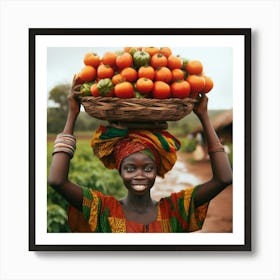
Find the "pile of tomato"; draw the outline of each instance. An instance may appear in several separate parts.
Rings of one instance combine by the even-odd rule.
[[[168,47],[126,47],[121,51],[117,52],[106,52],[101,56],[95,53],[91,52],[86,53],[83,60],[84,66],[76,76],[76,78],[81,85],[80,92],[85,95],[126,98],[156,98],[160,99],[175,98],[196,98],[199,93],[208,93],[213,87],[213,80],[203,72],[203,66],[201,62],[197,60],[188,60],[172,53],[172,50]]]

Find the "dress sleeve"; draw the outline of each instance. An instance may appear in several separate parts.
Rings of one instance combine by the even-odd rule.
[[[188,224],[188,231],[191,232],[200,230],[202,227],[207,214],[207,213],[209,202],[207,202],[199,207],[195,207],[194,201],[197,190],[197,186],[193,188],[189,188],[185,190],[184,191],[184,207],[185,215],[184,215],[187,220]]]
[[[88,188],[83,188],[83,200],[82,211],[80,211],[76,208],[70,205],[68,211],[68,223],[70,228],[72,232],[97,232],[99,227],[99,223],[98,219],[101,205],[101,200],[98,195],[98,193]]]
[[[92,232],[94,232],[98,231],[98,227],[99,221],[98,222],[99,216],[99,215],[102,203],[102,198],[100,193],[87,188],[83,188],[83,204],[82,206],[83,210],[83,214],[86,220],[87,221]]]

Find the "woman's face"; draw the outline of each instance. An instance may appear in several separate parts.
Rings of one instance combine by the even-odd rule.
[[[128,190],[132,192],[138,194],[143,194],[150,190],[154,184],[157,172],[155,163],[150,157],[143,153],[137,152],[125,158],[122,162],[121,166],[120,173],[123,179],[125,185]]]

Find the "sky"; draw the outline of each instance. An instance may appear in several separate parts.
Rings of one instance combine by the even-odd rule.
[[[233,51],[231,47],[197,47],[199,48],[190,47],[184,48],[176,47],[171,48],[173,54],[177,55],[178,54],[190,60],[200,60],[203,65],[204,73],[212,78],[214,82],[214,87],[208,94],[209,99],[208,104],[208,109],[231,109],[233,105],[232,97],[233,87]],[[52,88],[61,83],[71,83],[74,75],[80,71],[84,66],[83,60],[84,56],[87,52],[95,52],[102,56],[107,51],[113,51],[122,50],[124,47],[91,47],[47,47],[47,92],[49,93]]]

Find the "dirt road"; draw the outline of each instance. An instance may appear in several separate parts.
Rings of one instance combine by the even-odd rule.
[[[178,154],[178,159],[171,172],[167,173],[164,179],[158,178],[151,192],[152,198],[158,201],[161,197],[168,196],[170,193],[179,191],[186,188],[206,181],[211,178],[212,173],[209,160],[202,160],[191,164],[189,159],[190,155]],[[202,229],[200,232],[232,232],[232,186],[229,186],[210,202],[207,216]]]

